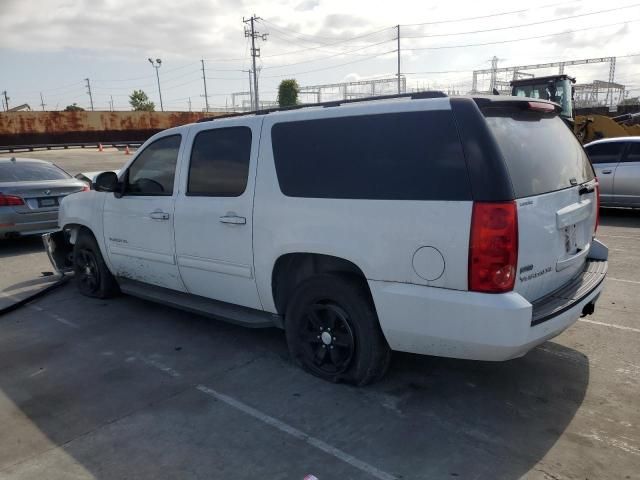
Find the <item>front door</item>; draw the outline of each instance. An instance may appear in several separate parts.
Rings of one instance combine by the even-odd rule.
[[[615,202],[622,206],[633,207],[640,207],[640,142],[629,142],[627,150],[617,167],[615,175],[614,184]]]
[[[108,256],[114,275],[184,292],[184,286],[180,278],[175,258],[174,229],[175,180],[176,166],[181,144],[181,135],[175,134],[157,139],[145,147],[137,156],[121,177],[124,187],[122,196],[118,199],[116,195],[108,194],[104,205],[104,233]]]
[[[261,119],[226,120],[223,127],[215,126],[216,121],[199,124],[193,130],[193,140],[188,162],[183,162],[182,176],[184,188],[176,200],[175,223],[176,253],[181,276],[187,289],[191,293],[217,300],[257,309],[262,309],[255,281],[252,247],[252,221],[254,182],[260,131]]]
[[[625,146],[624,142],[605,142],[593,144],[587,147],[586,150],[591,161],[599,181],[601,204],[606,205],[611,205],[615,204],[614,193],[614,182],[615,172]]]

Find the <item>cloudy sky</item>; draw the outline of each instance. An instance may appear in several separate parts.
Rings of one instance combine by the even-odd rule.
[[[262,53],[258,63],[261,100],[274,100],[278,83],[285,78],[295,78],[302,87],[396,75],[396,25],[401,24],[401,70],[406,76],[408,88],[433,88],[466,92],[470,89],[473,69],[490,68],[492,56],[499,57],[499,67],[617,55],[616,81],[626,84],[634,97],[640,94],[640,47],[640,3],[633,0],[512,2],[506,0],[464,1],[400,0],[391,1],[351,0],[0,0],[0,91],[7,90],[11,107],[25,102],[40,110],[40,92],[48,109],[61,109],[74,102],[87,108],[89,101],[84,80],[89,77],[96,109],[108,109],[112,97],[116,109],[129,109],[128,96],[134,88],[143,89],[159,107],[155,73],[147,58],[161,58],[160,78],[165,110],[187,110],[190,98],[193,111],[204,107],[201,58],[205,64],[210,106],[230,106],[235,92],[248,91],[249,46],[244,34],[243,19],[255,13],[263,19],[256,24],[258,32],[268,34],[266,41],[257,41]],[[579,83],[608,79],[609,63],[570,67],[565,72],[577,77]],[[536,75],[555,72],[540,70]]]

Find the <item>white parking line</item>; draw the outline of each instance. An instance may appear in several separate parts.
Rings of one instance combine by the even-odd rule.
[[[309,444],[330,455],[366,473],[374,478],[381,480],[397,480],[398,477],[381,470],[337,448],[332,446],[321,440],[311,436],[279,420],[253,408],[232,397],[218,392],[204,385],[201,384],[194,387],[199,391],[259,420],[277,429]],[[128,357],[127,361],[133,360],[137,358],[141,360],[147,365],[161,371],[166,374],[175,378],[182,375],[177,371],[159,361],[146,358],[140,355]]]
[[[605,326],[617,329],[636,332],[640,334],[640,329],[629,327],[601,322],[585,319],[579,319],[579,321],[593,324],[598,325]]]
[[[309,444],[328,454],[333,456],[346,463],[362,471],[375,478],[383,480],[396,480],[397,477],[381,470],[367,463],[360,460],[345,452],[303,432],[275,418],[261,412],[227,395],[218,392],[203,385],[197,385],[196,389],[269,425],[277,429]]]
[[[629,280],[625,279],[621,279],[613,277],[608,276],[607,279],[608,280],[616,281],[621,282],[635,284],[639,284],[640,286],[640,281]]]
[[[30,309],[42,313],[59,322],[70,327],[75,328],[79,328],[79,326],[73,322],[61,316],[51,312],[49,312],[41,307],[34,305],[26,305]]]

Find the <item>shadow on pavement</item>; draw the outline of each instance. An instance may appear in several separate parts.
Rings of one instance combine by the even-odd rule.
[[[72,476],[61,456],[94,478],[264,478],[301,479],[309,472],[324,480],[335,478],[372,478],[349,464],[244,413],[197,391],[193,386],[203,384],[329,444],[385,472],[404,479],[445,478],[518,479],[527,474],[547,453],[567,428],[584,399],[589,381],[589,360],[581,353],[550,341],[521,358],[503,363],[474,362],[395,353],[388,375],[378,384],[364,388],[330,384],[304,373],[289,362],[284,337],[281,331],[245,329],[124,296],[108,301],[83,298],[74,293],[73,286],[66,286],[39,302],[40,307],[69,321],[73,328],[41,316],[15,312],[1,321],[4,335],[0,336],[0,420],[8,415],[1,397],[6,396],[15,410],[6,426],[13,434],[0,436],[0,473],[13,478],[38,478],[38,472],[52,479]],[[55,459],[46,456],[52,445],[65,446]]]
[[[38,234],[34,236],[28,236],[11,239],[0,239],[0,258],[11,257],[17,255],[40,252],[44,252],[44,248],[42,240]]]
[[[600,225],[607,226],[621,227],[640,228],[640,210],[634,209],[610,208],[600,208]]]

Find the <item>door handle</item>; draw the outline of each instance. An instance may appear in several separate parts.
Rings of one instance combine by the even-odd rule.
[[[169,213],[164,212],[160,211],[154,211],[149,214],[149,218],[156,220],[168,220],[170,216]]]
[[[219,219],[221,223],[233,224],[238,225],[242,225],[246,224],[246,218],[244,217],[239,216],[231,214],[227,214],[229,215],[221,216]]]
[[[612,170],[610,169],[605,169],[607,170],[602,170],[602,172],[600,173],[605,174],[611,174],[612,172]]]

